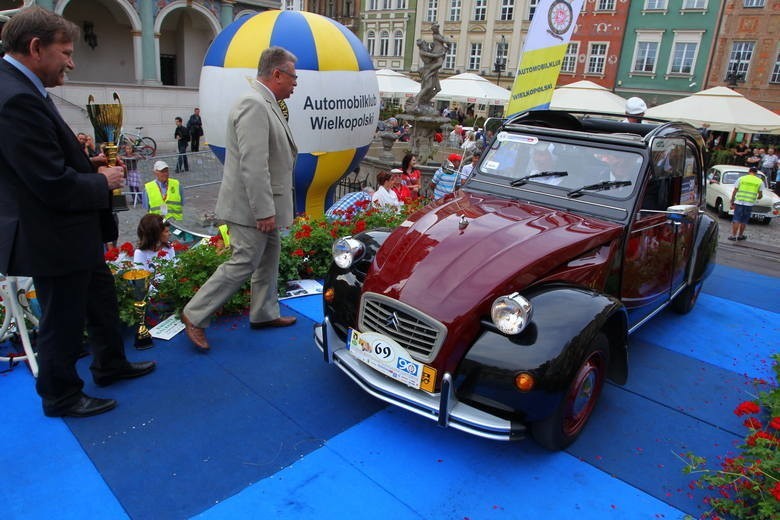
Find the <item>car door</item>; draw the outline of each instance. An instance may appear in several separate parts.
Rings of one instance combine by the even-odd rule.
[[[683,138],[656,138],[651,145],[651,172],[644,186],[640,207],[631,226],[624,252],[621,298],[629,313],[630,327],[634,327],[659,309],[684,285],[687,266],[693,242],[693,236],[702,194],[702,172],[694,148],[687,145]]]

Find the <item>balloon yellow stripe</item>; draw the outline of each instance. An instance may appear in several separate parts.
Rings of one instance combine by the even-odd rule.
[[[311,27],[316,47],[319,66],[319,71],[343,70],[352,71],[360,71],[354,51],[346,38],[342,33],[328,18],[307,12],[301,12]]]
[[[328,189],[338,180],[333,177],[334,172],[345,172],[354,158],[356,150],[354,149],[340,151],[328,152],[318,156],[317,163],[312,182],[306,194],[306,213],[310,216],[315,217],[324,215],[325,210],[324,203]]]
[[[262,16],[254,16],[243,25],[234,36],[226,52],[224,67],[229,68],[256,68],[258,64],[260,55],[263,50],[269,47],[273,28],[280,12],[274,14],[266,13]]]

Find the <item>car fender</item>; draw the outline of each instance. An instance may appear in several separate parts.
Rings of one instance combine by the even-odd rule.
[[[562,285],[554,285],[527,291],[523,296],[531,302],[533,309],[533,319],[522,333],[512,336],[503,335],[489,322],[483,321],[484,329],[459,366],[456,377],[459,398],[498,413],[520,416],[522,421],[531,422],[545,418],[555,409],[595,336],[601,331],[606,332],[610,345],[610,362],[608,377],[618,384],[624,384],[627,378],[627,314],[623,304],[613,297],[582,288]],[[515,378],[521,371],[532,374],[536,383],[532,391],[522,392],[515,387]]]
[[[694,240],[694,244],[689,266],[687,281],[689,286],[700,282],[710,275],[714,267],[715,262],[718,238],[718,224],[712,217],[705,213],[701,213],[698,226]]]

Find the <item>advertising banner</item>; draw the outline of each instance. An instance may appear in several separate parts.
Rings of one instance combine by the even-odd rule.
[[[542,109],[549,106],[567,47],[583,4],[585,0],[540,0],[536,8],[526,39],[506,112],[509,116],[535,108]]]

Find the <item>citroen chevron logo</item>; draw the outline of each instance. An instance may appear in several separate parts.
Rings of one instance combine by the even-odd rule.
[[[400,332],[400,320],[396,312],[393,312],[387,316],[384,323],[386,327],[394,329],[396,332]]]

